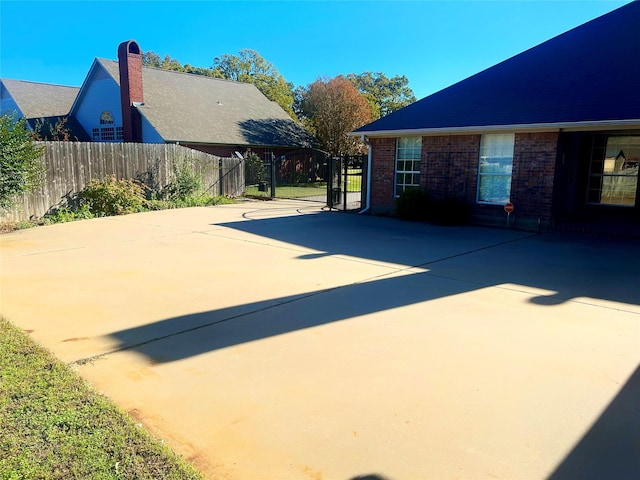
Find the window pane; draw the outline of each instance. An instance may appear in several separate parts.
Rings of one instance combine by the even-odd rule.
[[[111,141],[115,140],[115,129],[112,127],[103,127],[101,130],[102,141]]]
[[[594,148],[592,154],[587,202],[607,205],[634,206],[636,202],[638,175],[640,164],[640,136],[607,137],[606,149]]]
[[[395,169],[396,173],[395,180],[395,194],[400,195],[408,186],[419,186],[419,179],[421,152],[421,137],[402,137],[397,139],[396,158]]]
[[[480,160],[480,173],[491,173],[512,174],[512,157],[507,158],[503,157],[499,158],[487,157],[482,157]]]
[[[503,176],[485,175],[480,177],[479,185],[479,201],[503,204],[509,202],[510,196],[511,176]]]
[[[100,116],[100,124],[112,124],[114,123],[112,114],[108,111],[103,111]]]
[[[512,175],[515,138],[515,134],[484,134],[482,138],[480,150],[478,186],[478,202],[502,204],[507,203],[510,199],[510,191]]]

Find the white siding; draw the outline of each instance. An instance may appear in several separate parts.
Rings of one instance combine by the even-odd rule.
[[[115,80],[107,74],[101,66],[97,65],[97,67],[88,83],[85,91],[75,112],[76,118],[92,139],[92,128],[100,128],[100,114],[105,110],[111,112],[114,122],[114,127],[122,127],[122,115],[120,101],[120,92],[119,87]]]
[[[150,123],[143,114],[141,115],[142,121],[142,139],[143,143],[165,143],[164,139],[162,138],[156,130]]]

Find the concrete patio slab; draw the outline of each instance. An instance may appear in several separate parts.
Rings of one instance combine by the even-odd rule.
[[[640,319],[637,241],[586,236],[540,235],[504,230],[467,227],[444,228],[389,219],[325,212],[310,202],[276,201],[154,212],[43,227],[0,236],[2,290],[0,312],[59,356],[212,479],[314,479],[503,478],[536,479],[625,477],[640,472],[636,432],[640,427]]]

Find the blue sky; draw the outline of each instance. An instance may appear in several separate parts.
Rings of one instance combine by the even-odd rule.
[[[254,49],[277,67],[287,80],[297,85],[306,85],[319,77],[368,71],[383,72],[388,76],[406,75],[418,99],[426,96],[566,31],[626,4],[629,0],[498,1],[268,1],[56,1],[0,0],[0,77],[58,84],[80,86],[95,56],[115,59],[118,43],[131,39],[137,40],[143,50],[171,56],[194,66],[211,67],[214,57],[227,53],[235,54],[242,48]]]

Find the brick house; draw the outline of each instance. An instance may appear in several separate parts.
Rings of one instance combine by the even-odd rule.
[[[505,225],[504,205],[510,201],[515,207],[512,217],[517,227],[531,229],[565,228],[586,231],[618,231],[640,233],[640,192],[638,177],[640,162],[640,2],[636,1],[593,20],[352,132],[363,137],[370,145],[371,170],[369,208],[375,213],[393,212],[396,197],[409,187],[423,187],[435,198],[457,197],[471,206],[474,220],[479,223]]]
[[[290,117],[278,104],[269,100],[254,85],[198,75],[152,68],[143,66],[141,49],[135,41],[126,41],[118,46],[118,61],[96,58],[80,88],[76,88],[1,79],[2,95],[1,113],[13,111],[31,121],[31,112],[52,114],[45,107],[47,103],[54,102],[55,115],[67,118],[88,141],[104,142],[175,143],[220,156],[231,156],[237,151],[243,153],[249,149],[261,156],[281,155],[290,150],[310,147],[314,141],[313,137]]]

